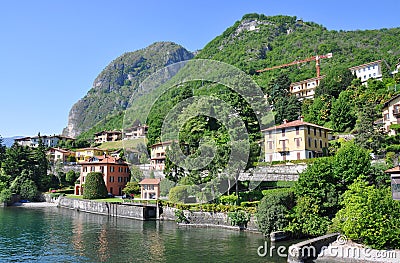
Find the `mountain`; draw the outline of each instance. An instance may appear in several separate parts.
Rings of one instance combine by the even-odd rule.
[[[92,87],[84,97],[74,104],[70,111],[68,119],[68,126],[64,129],[63,134],[71,137],[75,137],[91,128],[102,121],[112,118],[113,115],[125,110],[131,97],[137,90],[140,83],[147,77],[159,69],[171,64],[186,60],[193,58],[193,54],[181,46],[171,42],[157,42],[143,49],[132,52],[125,53],[111,62],[95,79]]]

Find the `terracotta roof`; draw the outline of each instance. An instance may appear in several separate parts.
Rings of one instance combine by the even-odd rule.
[[[372,62],[356,66],[348,68],[351,69],[349,70],[362,68],[375,64],[383,62],[381,61],[383,60],[379,60]]]
[[[271,130],[286,128],[300,126],[310,126],[327,130],[332,131],[331,129],[325,127],[310,123],[299,120],[294,120],[296,121],[289,122],[276,126],[272,127],[262,130],[263,131],[273,131]]]
[[[143,179],[140,183],[139,181],[139,184],[148,184],[157,185],[159,184],[161,180],[160,179],[156,179],[147,178]]]
[[[173,141],[171,140],[169,141],[167,141],[156,143],[152,145],[151,144],[151,148],[159,145],[168,145],[172,144]],[[176,140],[175,142],[177,142]]]
[[[394,174],[400,173],[400,166],[395,166],[397,167],[394,167],[385,171],[385,173],[389,173]]]
[[[89,158],[89,160],[81,163],[82,164],[124,164],[122,165],[127,164],[126,162],[119,158],[114,157],[106,155],[101,155],[103,156],[97,156]]]
[[[290,87],[292,87],[300,84],[307,83],[317,80],[323,80],[321,79],[325,78],[326,75],[321,75],[323,76],[308,79],[296,82],[290,84]]]

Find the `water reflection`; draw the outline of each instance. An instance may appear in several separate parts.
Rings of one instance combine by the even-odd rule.
[[[128,219],[110,217],[86,213],[60,208],[27,209],[23,208],[8,208],[0,211],[0,262],[20,262],[25,261],[50,262],[179,262],[286,262],[286,259],[277,257],[271,258],[258,257],[257,248],[264,244],[264,239],[261,235],[257,234],[211,228],[193,228],[179,227],[173,222],[164,222],[152,221],[146,222]]]

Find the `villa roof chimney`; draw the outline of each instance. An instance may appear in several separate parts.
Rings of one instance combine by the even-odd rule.
[[[301,122],[304,122],[304,116],[300,116],[299,118]]]
[[[283,122],[283,124],[287,124],[288,120],[286,119],[284,119]]]

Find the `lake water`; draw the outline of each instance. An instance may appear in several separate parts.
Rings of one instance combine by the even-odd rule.
[[[128,219],[114,218],[55,207],[37,208],[9,207],[0,209],[0,262],[238,262],[242,263],[253,262],[286,262],[286,258],[281,258],[274,254],[274,257],[260,257],[257,252],[258,247],[264,245],[264,238],[260,234],[213,228],[192,228],[178,227],[175,222],[140,221]]]

